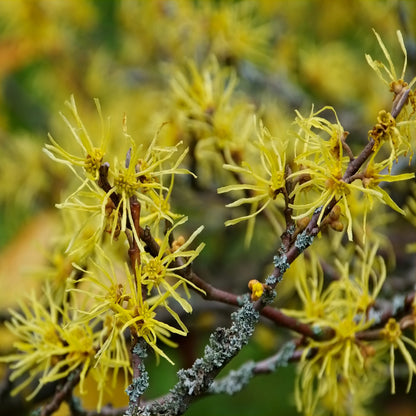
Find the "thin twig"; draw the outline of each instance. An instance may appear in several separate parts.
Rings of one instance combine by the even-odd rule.
[[[70,374],[66,381],[61,388],[58,387],[52,399],[48,404],[44,405],[41,411],[41,416],[47,416],[52,414],[59,409],[62,403],[70,398],[74,389],[80,381],[81,367],[79,367]]]

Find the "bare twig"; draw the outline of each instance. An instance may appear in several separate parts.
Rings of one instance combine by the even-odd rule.
[[[80,381],[81,367],[79,367],[70,374],[66,381],[61,388],[58,387],[51,401],[47,404],[41,409],[41,416],[47,416],[52,414],[57,411],[63,402],[68,400],[72,396],[73,390],[77,385]]]

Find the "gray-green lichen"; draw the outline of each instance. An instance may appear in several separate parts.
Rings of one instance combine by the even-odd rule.
[[[254,374],[253,371],[255,367],[255,362],[251,361],[246,363],[237,370],[231,370],[229,374],[221,380],[215,381],[210,385],[208,392],[214,394],[224,393],[230,395],[232,395],[242,390],[250,381]]]
[[[274,290],[265,290],[261,298],[262,302],[267,305],[272,303],[276,297],[277,295],[276,291]]]
[[[392,311],[393,315],[395,315],[399,313],[404,307],[405,303],[405,296],[403,295],[396,295],[393,297],[392,306]]]
[[[275,275],[271,275],[266,278],[265,283],[267,285],[273,287],[283,279],[283,276],[281,275],[278,276],[280,277],[273,276]]]
[[[323,335],[322,334],[323,332],[321,327],[317,325],[313,325],[312,328],[313,334],[318,337]]]
[[[250,295],[246,293],[242,295],[237,297],[237,302],[240,307],[244,305],[244,304],[250,300]]]
[[[137,355],[140,358],[138,366],[138,377],[133,378],[132,383],[127,387],[126,392],[129,397],[129,408],[126,415],[130,416],[137,415],[137,406],[135,405],[140,399],[143,394],[147,389],[149,385],[149,375],[144,365],[144,359],[147,357],[146,346],[145,342],[143,340],[139,340],[132,350],[132,353]]]
[[[270,364],[270,370],[273,371],[280,367],[285,367],[288,365],[289,361],[292,357],[296,349],[296,346],[294,342],[290,341],[283,345],[283,346],[273,359]]]
[[[282,254],[279,256],[274,255],[273,262],[274,266],[279,270],[280,277],[281,275],[282,277],[285,272],[290,266],[290,265],[285,254]]]
[[[295,247],[301,252],[302,252],[311,245],[314,239],[314,236],[308,234],[305,229],[303,232],[297,235],[295,243]]]
[[[373,321],[373,324],[377,325],[381,323],[383,315],[381,311],[376,311],[375,309],[371,308],[370,308],[368,312],[368,321]]]

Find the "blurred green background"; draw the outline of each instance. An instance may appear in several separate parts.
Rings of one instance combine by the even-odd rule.
[[[59,201],[69,181],[67,172],[51,163],[41,150],[49,132],[56,138],[70,136],[58,115],[70,95],[74,94],[82,118],[93,131],[97,120],[93,98],[99,98],[104,115],[110,117],[113,134],[119,134],[123,115],[128,115],[130,135],[149,138],[170,113],[169,74],[189,58],[201,63],[214,53],[221,65],[234,67],[239,79],[238,90],[275,129],[293,119],[295,107],[309,110],[312,103],[318,108],[324,105],[334,106],[344,127],[363,142],[376,114],[391,98],[365,62],[364,53],[381,58],[373,27],[383,38],[396,62],[402,62],[402,55],[394,34],[399,28],[404,35],[409,55],[409,79],[416,74],[416,3],[412,1],[305,0],[283,1],[264,0],[243,2],[236,1],[112,0],[0,0],[0,309],[14,306],[18,298],[40,282],[30,278],[30,271],[39,268],[45,261],[45,252],[58,228],[54,204]],[[250,254],[244,253],[241,230],[224,230],[221,209],[215,199],[190,200],[177,197],[177,203],[195,225],[206,224],[206,246],[199,266],[218,286],[244,292],[248,274],[262,269],[274,247],[264,251],[262,236],[255,238]],[[294,368],[290,366],[273,375],[257,377],[247,389],[233,397],[207,397],[192,406],[188,415],[296,415],[293,399]],[[269,355],[287,334],[275,334],[265,325],[257,331],[253,341],[231,365],[236,367],[247,359],[259,360]],[[152,369],[149,397],[165,393],[175,383],[175,369],[162,362],[160,367]],[[194,355],[201,351],[207,338],[201,322],[224,319],[223,309],[201,313],[193,319],[198,335],[186,342]],[[381,396],[375,410],[378,415],[394,414],[400,404],[400,414],[416,414],[415,406],[398,395],[393,398]],[[227,280],[228,275],[245,272],[243,282]],[[178,364],[183,362],[188,352],[176,351]],[[2,330],[2,349],[7,345],[7,334]],[[209,211],[205,209],[207,202],[211,203]]]

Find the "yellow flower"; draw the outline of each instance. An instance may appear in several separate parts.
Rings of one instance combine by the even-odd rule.
[[[391,388],[391,392],[395,394],[395,379],[394,375],[395,353],[395,349],[399,349],[407,365],[409,374],[407,388],[407,392],[409,392],[411,387],[413,374],[414,372],[416,375],[416,364],[411,354],[406,346],[406,344],[416,351],[416,342],[403,334],[399,323],[394,318],[390,318],[384,327],[381,332],[384,337],[383,347],[387,345],[390,352],[390,368]]]
[[[300,363],[296,380],[295,393],[295,398],[298,410],[309,416],[321,414],[340,415],[352,414],[357,415],[363,415],[367,414],[365,407],[383,389],[385,380],[383,368],[380,361],[374,355],[374,349],[369,344],[360,344],[355,354],[350,359],[348,376],[343,373],[342,362],[345,356],[342,348],[349,344],[341,344],[338,357],[332,355],[325,364],[325,349],[319,354],[315,361],[309,361],[308,356]],[[323,370],[321,365],[326,365]]]
[[[172,332],[183,336],[187,334],[187,329],[177,313],[169,306],[169,298],[177,301],[186,312],[190,313],[192,309],[191,304],[178,293],[183,288],[188,296],[187,284],[197,290],[201,290],[179,274],[199,255],[205,245],[201,243],[195,250],[189,250],[190,245],[202,229],[202,226],[192,234],[189,239],[172,252],[169,247],[170,235],[175,228],[185,222],[187,218],[183,218],[169,231],[161,242],[159,254],[155,257],[143,251],[141,255],[141,263],[133,273],[125,266],[123,270],[116,269],[114,262],[101,248],[97,248],[98,257],[96,261],[92,261],[82,278],[78,280],[78,286],[71,290],[84,296],[86,304],[86,309],[82,311],[85,322],[93,322],[97,320],[104,323],[100,338],[100,343],[96,357],[101,362],[108,355],[112,356],[119,349],[123,350],[122,357],[129,356],[123,339],[125,330],[129,328],[132,335],[142,337],[156,353],[171,361],[162,349],[158,348],[157,341],[161,340],[170,346],[176,346],[169,338]],[[156,313],[158,309],[165,309],[174,319],[178,325],[179,329],[156,319]],[[146,293],[153,296],[145,298]]]
[[[300,363],[295,392],[295,398],[299,410],[304,410],[307,415],[315,414],[315,409],[320,401],[325,401],[325,405],[333,411],[341,406],[343,408],[349,405],[347,398],[354,393],[355,385],[360,385],[365,377],[366,355],[366,346],[355,339],[355,333],[368,328],[369,324],[362,318],[357,321],[354,314],[355,310],[350,310],[344,317],[340,316],[338,324],[332,323],[335,330],[334,337],[326,341],[320,341],[310,340]],[[309,352],[313,357],[308,357]]]
[[[319,211],[318,225],[320,224],[327,206],[333,201],[338,201],[343,209],[343,214],[347,220],[347,234],[350,241],[353,237],[353,218],[350,207],[357,197],[355,190],[368,199],[368,203],[364,204],[365,210],[363,214],[364,230],[368,211],[372,208],[374,198],[401,213],[405,213],[394,202],[385,190],[379,186],[379,182],[389,182],[412,179],[415,174],[403,174],[399,175],[381,174],[381,171],[390,166],[391,158],[388,158],[381,162],[375,163],[376,151],[372,156],[363,172],[358,173],[350,178],[345,178],[345,173],[351,159],[351,154],[345,155],[344,151],[347,134],[338,122],[334,124],[318,116],[322,110],[315,113],[312,111],[309,117],[305,118],[298,116],[297,121],[301,128],[298,134],[298,142],[296,146],[297,155],[295,161],[299,168],[286,178],[295,184],[294,188],[289,197],[295,200],[289,205],[294,211],[293,219],[298,220]],[[320,134],[329,136],[326,141]],[[325,107],[335,112],[331,107]]]
[[[158,294],[161,295],[166,292],[179,303],[186,312],[192,312],[192,307],[186,300],[181,297],[177,291],[177,283],[173,287],[170,283],[173,279],[183,283],[184,290],[187,290],[187,284],[198,290],[204,292],[191,282],[179,274],[179,270],[185,270],[200,253],[206,244],[202,243],[194,250],[186,250],[202,230],[203,226],[199,227],[186,241],[174,250],[169,249],[169,240],[172,233],[176,227],[186,222],[187,218],[184,217],[170,228],[161,242],[158,256],[153,257],[145,252],[141,253],[141,260],[142,264],[141,271],[141,283],[147,288],[149,296],[153,288],[156,288]],[[164,306],[170,309],[168,305]]]
[[[17,339],[14,345],[18,352],[1,358],[1,361],[11,362],[12,373],[10,377],[11,382],[23,375],[29,376],[13,390],[12,394],[16,394],[24,389],[36,380],[38,385],[33,392],[27,396],[28,401],[34,397],[45,384],[58,380],[65,379],[76,369],[81,369],[80,376],[80,391],[84,394],[84,383],[87,372],[93,366],[95,352],[95,336],[91,328],[82,324],[77,318],[77,314],[70,312],[67,303],[62,307],[58,306],[59,302],[53,298],[50,288],[46,285],[45,294],[46,302],[45,306],[33,293],[29,301],[30,307],[23,303],[20,305],[22,312],[11,311],[12,320],[8,327]]]
[[[213,114],[225,112],[230,108],[230,101],[237,82],[236,74],[228,68],[221,68],[215,57],[211,56],[202,69],[198,70],[197,66],[190,60],[187,65],[187,72],[177,71],[170,84],[178,108],[181,109],[181,114],[186,117],[187,121],[194,131],[203,131],[209,128],[211,120]],[[201,136],[199,133],[197,137]]]
[[[62,237],[66,242],[66,252],[76,264],[83,264],[85,260],[93,253],[100,241],[104,241],[103,236],[105,231],[111,232],[113,226],[114,218],[111,214],[112,207],[110,211],[107,207],[110,202],[106,195],[98,186],[95,182],[86,183],[83,190],[77,189],[74,193],[67,197],[65,201],[55,206],[61,210],[61,217],[64,225]]]
[[[404,56],[404,60],[402,70],[400,76],[396,73],[395,67],[388,51],[378,33],[374,30],[373,30],[379,44],[387,61],[387,65],[377,60],[373,60],[371,56],[367,54],[365,55],[368,63],[372,69],[376,72],[379,77],[386,85],[390,87],[395,94],[400,93],[397,89],[401,83],[401,88],[411,88],[416,81],[416,77],[415,76],[409,84],[403,82],[404,79],[407,65],[407,53],[402,34],[399,30],[396,32],[398,40]]]
[[[121,162],[115,157],[113,165],[104,160],[105,148],[107,144],[107,135],[103,134],[102,142],[99,148],[95,148],[78,114],[73,96],[68,104],[75,119],[75,126],[64,116],[65,121],[82,150],[83,156],[73,155],[61,147],[55,140],[51,138],[52,145],[46,145],[46,152],[54,160],[69,166],[82,184],[57,207],[87,212],[89,217],[79,231],[80,234],[95,221],[95,231],[88,241],[94,245],[100,238],[104,230],[110,232],[112,239],[117,238],[120,233],[126,230],[128,224],[133,224],[130,206],[131,198],[137,199],[141,205],[141,211],[144,220],[155,222],[163,218],[171,223],[180,216],[171,211],[169,201],[173,186],[174,175],[191,173],[186,169],[179,167],[188,152],[187,148],[174,160],[173,156],[178,150],[180,143],[175,146],[164,147],[156,145],[159,130],[147,148],[138,145],[127,132],[125,117],[122,131],[130,148],[126,152],[126,160]],[[75,239],[79,245],[70,249],[79,251],[85,246],[85,241]],[[163,183],[166,176],[170,177],[170,186],[166,187]],[[131,227],[135,238],[140,247],[140,242],[134,227]],[[75,168],[79,166],[83,167],[83,176]],[[97,101],[97,106],[102,121],[100,108]]]
[[[160,296],[155,296],[152,298],[144,299],[142,295],[141,284],[141,273],[140,266],[136,271],[136,277],[126,268],[125,273],[127,277],[128,289],[128,299],[122,304],[113,302],[110,306],[117,323],[120,327],[118,336],[123,336],[124,331],[129,328],[132,335],[144,339],[147,344],[154,350],[156,354],[161,356],[172,364],[174,363],[156,343],[160,340],[172,347],[177,345],[169,339],[172,333],[177,334],[182,336],[186,336],[188,331],[185,325],[181,320],[178,314],[168,306],[167,300],[172,294],[168,291]],[[156,309],[159,307],[165,308],[179,325],[180,329],[156,319]],[[180,281],[171,287],[174,292],[183,283]]]
[[[159,224],[162,219],[166,220],[171,223],[176,220],[180,219],[182,215],[172,211],[170,203],[170,199],[173,189],[175,176],[176,175],[172,174],[170,180],[170,184],[167,190],[165,186],[163,186],[163,176],[161,176],[160,181],[162,185],[159,189],[152,192],[147,195],[152,199],[152,204],[149,209],[145,210],[141,214],[141,222],[144,224]]]
[[[374,152],[373,157],[377,155],[382,145],[387,142],[390,146],[390,150],[389,155],[386,159],[387,165],[390,173],[394,161],[398,162],[398,156],[403,155],[405,156],[410,150],[410,158],[414,154],[409,139],[411,136],[407,130],[406,132],[406,127],[413,122],[409,120],[397,123],[395,118],[388,112],[381,110],[378,115],[377,120],[378,121],[375,125],[372,130],[369,131],[369,137],[374,140],[373,148]]]
[[[380,173],[384,171],[390,166],[390,160],[386,159],[381,162],[375,162],[375,154],[373,154],[362,173],[355,175],[355,177],[361,179],[364,188],[369,189],[373,189],[377,193],[363,193],[368,198],[371,205],[372,205],[372,197],[374,197],[399,213],[405,216],[405,211],[396,204],[392,199],[385,189],[380,186],[380,182],[394,182],[411,179],[415,177],[415,173],[405,173],[396,175],[392,175],[391,173],[384,174]]]
[[[144,153],[141,155],[142,146],[138,147],[131,137],[125,134],[130,141],[130,148],[127,154],[126,161],[122,164],[115,159],[114,168],[110,168],[110,175],[113,179],[113,185],[107,192],[107,200],[113,196],[117,201],[112,213],[114,219],[110,229],[113,236],[118,226],[122,232],[126,230],[127,222],[134,224],[130,207],[131,198],[137,198],[141,205],[144,215],[148,214],[152,218],[151,213],[155,213],[160,218],[164,218],[173,223],[170,212],[165,210],[170,207],[163,198],[163,193],[172,191],[163,185],[162,180],[164,176],[172,176],[178,174],[191,174],[187,169],[178,168],[188,152],[187,148],[172,162],[166,168],[164,164],[173,157],[181,143],[171,147],[159,147],[156,143],[158,131]],[[139,245],[141,245],[133,227],[132,231]]]
[[[406,154],[410,151],[410,158],[413,154],[413,150],[409,139],[411,135],[409,131],[409,126],[415,126],[414,114],[416,109],[415,92],[411,90],[416,81],[416,76],[408,83],[404,80],[407,64],[407,53],[401,32],[397,31],[397,37],[404,56],[404,62],[400,75],[397,74],[393,62],[387,49],[377,32],[374,32],[388,64],[373,60],[370,55],[366,55],[367,62],[394,95],[393,108],[391,113],[396,113],[397,102],[403,108],[399,116],[388,113],[384,110],[380,111],[377,123],[369,133],[369,135],[374,141],[374,150],[378,150],[383,142],[389,142],[391,150],[389,157],[389,170],[391,169],[393,161],[397,160],[397,156],[403,153]],[[411,108],[409,113],[409,103]],[[398,121],[394,120],[397,116]]]
[[[265,60],[266,56],[265,52],[268,39],[271,34],[271,25],[266,22],[259,22],[257,10],[258,5],[250,2],[230,3],[217,3],[205,2],[200,4],[203,21],[204,33],[208,39],[210,51],[222,60],[226,62],[237,62],[243,59],[254,60]]]
[[[232,172],[240,179],[241,183],[234,184],[221,187],[216,191],[219,193],[236,192],[243,192],[244,196],[231,203],[225,205],[232,208],[247,204],[250,206],[250,213],[246,215],[230,220],[226,221],[225,225],[228,226],[236,224],[242,221],[248,220],[248,226],[246,236],[246,244],[250,243],[253,233],[254,225],[256,216],[266,209],[271,210],[272,216],[267,217],[271,219],[276,217],[282,220],[282,216],[278,211],[284,207],[283,198],[285,191],[286,177],[286,159],[287,141],[272,137],[260,121],[257,134],[256,151],[259,155],[260,163],[258,165],[252,166],[245,162],[240,166],[225,164],[224,168]],[[273,219],[272,224],[277,234],[281,234],[282,228],[277,219]]]
[[[297,137],[295,162],[299,168],[286,178],[295,183],[294,188],[289,196],[294,202],[289,205],[294,211],[293,219],[297,220],[308,216],[320,209],[320,214],[318,224],[320,224],[327,205],[334,199],[341,200],[348,223],[347,231],[350,239],[352,239],[352,219],[349,207],[350,184],[344,181],[343,177],[349,161],[349,157],[345,155],[343,142],[346,138],[347,134],[339,122],[334,109],[330,107],[325,107],[317,112],[311,111],[309,117],[303,117],[299,113],[296,122],[300,128]],[[325,110],[330,110],[334,113],[337,123],[332,123],[318,115]],[[328,136],[327,140],[321,135]]]
[[[327,317],[329,302],[329,292],[324,290],[324,281],[323,272],[315,253],[311,250],[310,257],[306,260],[303,255],[297,259],[296,262],[302,262],[298,272],[295,277],[294,282],[297,294],[301,301],[303,306],[299,310],[291,309],[284,309],[284,313],[298,318],[307,323],[315,323],[318,325],[323,323],[323,320]]]
[[[322,328],[330,328],[333,334],[329,339],[308,339],[300,364],[295,393],[298,408],[308,414],[314,414],[317,406],[324,406],[333,411],[341,406],[346,407],[350,405],[348,397],[355,396],[356,390],[355,386],[361,384],[369,374],[366,370],[373,364],[371,360],[375,353],[370,345],[356,338],[356,334],[369,328],[373,322],[368,317],[368,313],[380,291],[385,278],[384,262],[380,259],[376,262],[377,245],[371,249],[367,247],[358,251],[358,257],[349,259],[355,265],[352,271],[347,263],[342,265],[338,262],[340,270],[340,278],[331,282],[325,289],[322,270],[317,257],[312,255],[303,268],[304,272],[299,273],[295,285],[303,306],[297,310],[283,310],[286,314],[296,317],[301,321],[309,324],[313,323],[318,336]]]
[[[91,138],[78,113],[74,97],[72,95],[69,100],[65,103],[69,109],[71,114],[75,121],[75,127],[61,112],[61,115],[65,123],[69,128],[76,142],[81,149],[81,155],[79,156],[70,153],[63,148],[49,134],[49,138],[52,144],[46,144],[44,150],[50,158],[60,163],[67,165],[75,172],[77,176],[79,175],[74,169],[75,166],[82,167],[87,180],[97,180],[99,175],[99,169],[102,163],[105,154],[109,136],[107,131],[105,131],[99,100],[95,100],[96,107],[101,120],[102,130],[102,135],[100,144],[96,147]]]
[[[109,271],[101,270],[107,281],[102,281],[103,276],[96,276],[89,272],[80,281],[84,286],[72,290],[81,293],[93,300],[90,309],[83,312],[85,321],[91,324],[100,321],[104,323],[96,356],[99,363],[116,353],[121,353],[122,356],[128,356],[127,346],[123,340],[125,331],[128,327],[133,336],[142,337],[149,346],[159,355],[172,362],[162,349],[158,348],[157,341],[161,340],[170,346],[177,345],[168,339],[172,333],[185,336],[188,330],[180,319],[178,314],[165,305],[170,294],[168,291],[161,296],[156,296],[152,298],[144,299],[142,295],[141,272],[140,268],[136,271],[137,277],[129,271],[126,265],[124,272],[124,278],[121,283],[110,267]],[[179,325],[180,329],[174,327],[156,319],[156,309],[160,306],[166,308]],[[172,289],[176,290],[182,282],[174,284]]]
[[[194,62],[189,62],[185,71],[177,71],[171,80],[172,98],[172,117],[177,124],[181,135],[192,150],[191,156],[197,168],[198,178],[198,183],[209,186],[215,181],[224,181],[224,172],[221,168],[224,162],[231,163],[242,158],[245,151],[246,145],[251,136],[253,129],[252,117],[253,113],[253,105],[235,94],[237,79],[235,72],[229,67],[221,67],[215,57],[211,56],[199,69]]]
[[[348,286],[348,290],[352,292],[356,303],[358,313],[362,313],[367,314],[375,302],[381,290],[386,278],[386,268],[384,260],[381,256],[376,255],[380,244],[376,243],[371,247],[367,244],[362,248],[358,246],[355,247],[356,254],[351,262],[351,259],[343,264],[337,261],[337,265],[342,277],[342,283]]]
[[[297,109],[296,114],[295,125],[299,126],[295,141],[295,152],[299,163],[306,157],[313,156],[314,160],[320,160],[323,151],[330,154],[336,159],[342,159],[343,147],[343,141],[345,141],[348,135],[339,121],[338,116],[334,108],[330,106],[326,106],[315,112],[313,105],[308,117],[304,117]],[[319,115],[326,111],[332,112],[337,123],[333,123],[326,118]]]

